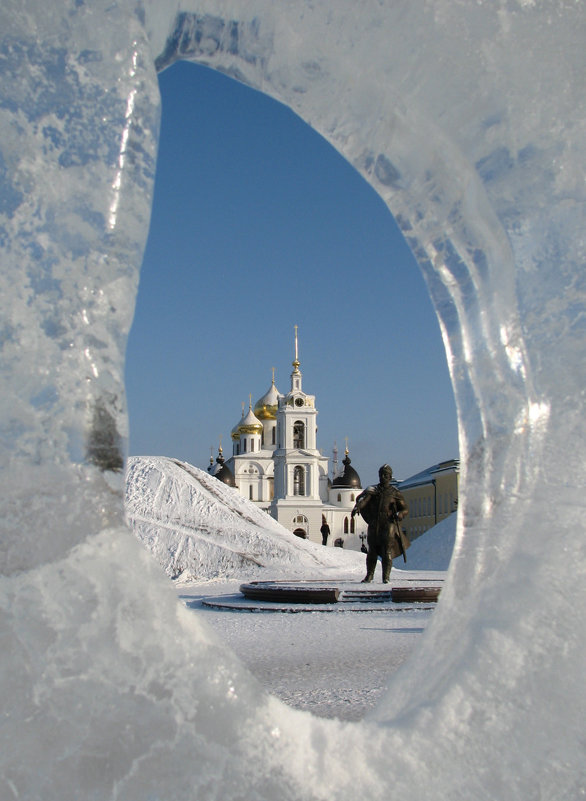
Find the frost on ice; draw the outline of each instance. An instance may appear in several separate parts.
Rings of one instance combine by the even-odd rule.
[[[181,4],[111,2],[45,4],[8,0],[0,12],[0,193],[2,393],[2,630],[0,796],[7,799],[134,798],[354,798],[359,774],[365,797],[575,799],[584,794],[584,459],[584,148],[585,10],[582,2],[349,1],[187,0]],[[124,526],[121,458],[127,430],[123,384],[123,356],[149,218],[159,118],[156,72],[181,57],[211,65],[283,101],[325,136],[373,185],[390,207],[423,268],[440,322],[457,399],[463,471],[459,530],[447,588],[414,660],[394,677],[386,697],[368,723],[343,725],[291,711],[266,694],[193,614],[178,608],[167,580]]]

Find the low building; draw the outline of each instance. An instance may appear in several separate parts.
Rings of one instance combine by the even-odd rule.
[[[459,459],[451,459],[431,466],[407,479],[396,482],[396,486],[402,492],[409,507],[409,515],[402,522],[402,526],[411,541],[457,510],[459,490]]]

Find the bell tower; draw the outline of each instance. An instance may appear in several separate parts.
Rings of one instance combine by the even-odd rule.
[[[294,522],[299,516],[305,516],[307,528],[312,532],[318,532],[321,524],[321,506],[327,499],[327,469],[328,459],[320,454],[317,448],[317,411],[314,396],[303,392],[298,343],[298,327],[295,325],[293,370],[291,374],[291,388],[287,394],[279,398],[276,431],[276,448],[274,452],[274,496],[271,506],[271,515],[292,531]]]

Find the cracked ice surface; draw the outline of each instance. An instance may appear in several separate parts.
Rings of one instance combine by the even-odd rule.
[[[584,148],[585,12],[583,2],[338,1],[186,0],[182,3],[76,2],[45,4],[6,0],[0,12],[0,193],[2,393],[2,664],[1,798],[54,799],[354,798],[358,773],[367,798],[388,798],[390,794],[457,799],[575,799],[584,795],[584,500]],[[394,677],[388,693],[368,723],[343,725],[294,712],[268,696],[195,617],[177,607],[174,594],[123,525],[122,472],[126,432],[122,361],[149,218],[159,118],[156,72],[181,57],[204,63],[251,84],[287,104],[332,142],[385,199],[421,263],[440,320],[458,405],[463,471],[459,532],[448,584],[415,658]]]

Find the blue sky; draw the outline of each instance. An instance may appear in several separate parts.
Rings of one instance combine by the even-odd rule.
[[[374,482],[379,464],[390,462],[397,477],[406,477],[435,462],[458,456],[455,406],[438,325],[423,278],[388,209],[374,191],[336,151],[286,107],[212,70],[181,62],[160,74],[163,111],[153,211],[134,320],[127,349],[126,379],[130,420],[130,454],[173,456],[206,468],[212,447],[216,455],[220,436],[226,456],[231,453],[230,431],[240,418],[242,403],[255,402],[270,387],[272,366],[279,391],[289,391],[295,324],[299,325],[299,350],[304,391],[315,395],[318,412],[318,446],[329,457],[336,440],[342,458],[347,436],[352,462],[365,484]]]

